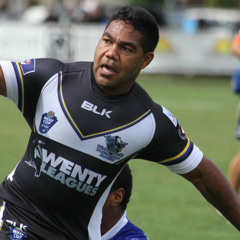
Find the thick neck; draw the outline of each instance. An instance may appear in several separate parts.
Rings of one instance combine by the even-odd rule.
[[[102,217],[101,231],[101,235],[105,234],[107,232],[120,220],[124,213],[121,208],[122,207],[118,206],[116,207],[112,207],[108,212],[108,214],[104,214],[103,219]]]

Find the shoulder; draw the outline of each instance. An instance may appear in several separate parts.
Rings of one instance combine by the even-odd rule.
[[[178,125],[178,121],[177,119],[168,109],[154,101],[144,89],[138,84],[136,84],[135,88],[134,93],[136,97],[141,104],[145,106],[146,109],[150,110],[151,113],[154,119],[155,125],[155,131],[154,138],[156,138],[158,143],[158,145],[162,143],[165,144],[168,139],[173,137],[178,130],[179,126]]]
[[[86,71],[90,71],[92,70],[92,66],[93,64],[94,63],[90,62],[78,61],[80,62],[65,63],[63,66],[63,67],[62,71],[65,72],[77,72]]]
[[[133,94],[136,96],[141,103],[149,107],[151,107],[156,104],[145,90],[137,83],[135,83]]]
[[[90,71],[92,67],[92,62],[77,62],[65,63],[60,61],[56,59],[48,58],[40,58],[38,59],[31,59],[31,68],[36,70],[35,71],[39,74],[48,73],[54,75],[52,74],[56,73],[60,71],[65,72],[77,72],[89,70]],[[20,65],[22,69],[29,69],[30,65],[29,66],[25,63],[26,61],[25,62],[21,62]]]

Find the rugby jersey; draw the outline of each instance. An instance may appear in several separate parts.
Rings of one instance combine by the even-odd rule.
[[[42,222],[38,228],[32,230],[44,239],[49,239],[41,232],[41,227],[50,226],[67,240],[101,240],[100,228],[102,212],[102,208],[114,181],[121,170],[128,161],[133,158],[149,160],[164,165],[172,171],[179,174],[184,174],[194,169],[201,161],[203,154],[185,134],[178,121],[166,108],[154,102],[146,92],[136,82],[129,92],[120,96],[106,96],[98,87],[94,79],[92,62],[78,62],[66,64],[54,59],[32,59],[22,62],[16,62],[4,61],[0,62],[5,78],[7,90],[7,97],[13,101],[22,113],[31,129],[31,135],[24,155],[12,173],[7,176],[0,188],[0,197],[6,201],[37,216]]]

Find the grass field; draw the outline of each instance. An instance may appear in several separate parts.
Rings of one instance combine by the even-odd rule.
[[[140,160],[132,160],[130,163],[134,179],[134,187],[132,196],[128,208],[128,217],[135,223],[143,229],[151,240],[239,240],[239,233],[235,228],[227,224],[222,218],[218,216],[214,208],[207,203],[200,194],[192,185],[182,178],[172,173],[164,167],[156,164]],[[140,77],[138,82],[149,92],[153,99],[164,106],[169,110],[177,117],[189,138],[210,158],[219,166],[227,177],[228,167],[230,162],[235,153],[239,150],[239,143],[234,137],[234,133],[238,96],[232,94],[230,86],[230,79],[222,78],[204,78],[200,77],[194,78],[163,76],[152,76],[144,75]],[[12,170],[24,152],[28,137],[30,133],[28,127],[21,115],[12,102],[4,98],[0,98],[0,110],[1,114],[0,121],[1,128],[0,133],[0,176],[1,180]]]

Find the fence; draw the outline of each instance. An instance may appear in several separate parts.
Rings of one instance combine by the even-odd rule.
[[[64,25],[45,24],[41,25],[28,25],[21,23],[12,22],[10,23],[0,23],[0,60],[8,60],[21,61],[30,58],[39,58],[50,57],[57,58],[66,62],[83,60],[88,61],[93,60],[94,52],[99,39],[104,29],[104,25],[89,24],[64,26]],[[221,75],[230,76],[240,62],[231,54],[231,49],[232,33],[226,29],[217,29],[210,31],[203,31],[192,34],[184,32],[180,29],[160,29],[160,40],[156,49],[155,57],[150,66],[143,71],[149,73],[180,74],[195,75],[199,74],[204,75]]]

